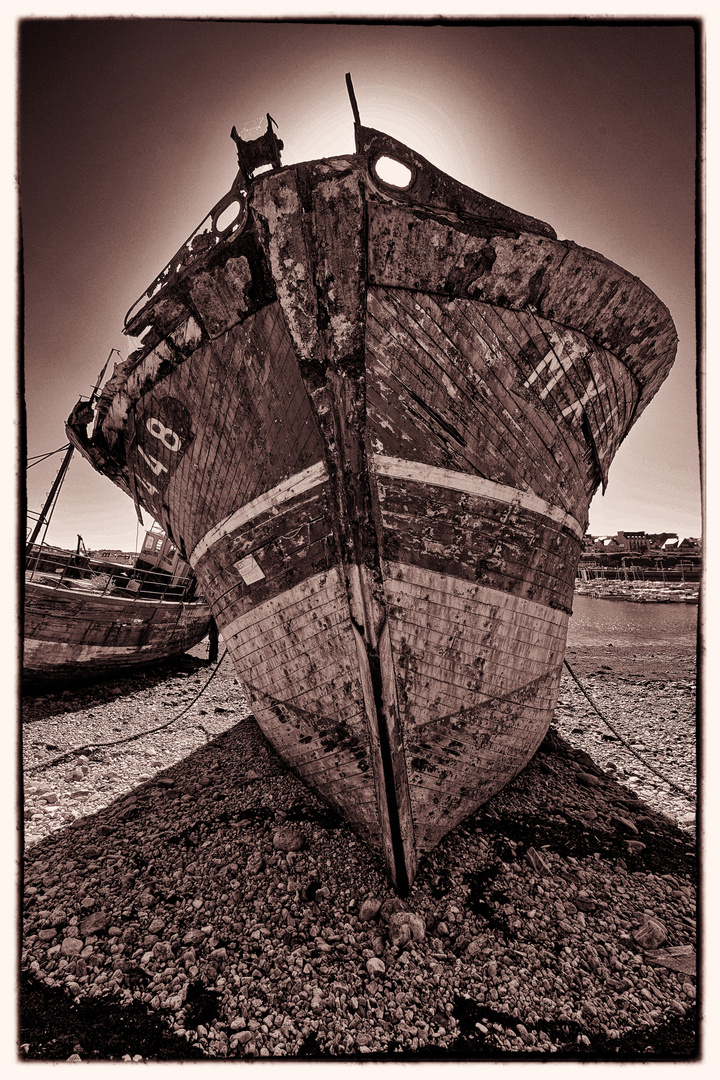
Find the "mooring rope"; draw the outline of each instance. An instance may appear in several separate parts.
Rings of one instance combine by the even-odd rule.
[[[26,771],[30,773],[47,769],[86,752],[113,746],[128,742],[135,741],[169,727],[187,713],[205,691],[217,673],[227,653],[227,648],[223,653],[210,676],[189,704],[170,720],[154,728],[109,742],[90,744],[72,749],[46,762],[31,767]]]
[[[637,752],[603,714],[590,695],[583,686],[566,658],[564,664],[580,690],[589,702],[597,714],[623,745],[647,768],[694,805],[696,801],[695,797],[664,774]]]
[[[202,695],[213,680],[227,654],[227,648],[218,661],[212,673],[190,703],[175,716],[165,723],[148,730],[105,743],[92,743],[72,749],[46,762],[31,767],[26,771],[30,773],[47,769],[87,752],[135,741],[169,727],[187,713]],[[577,686],[600,718],[619,741],[625,746],[628,751],[653,773],[693,804],[697,801],[695,797],[663,773],[636,751],[604,715],[582,684],[566,658],[564,664]]]

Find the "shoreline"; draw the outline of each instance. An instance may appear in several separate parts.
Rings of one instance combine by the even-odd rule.
[[[155,733],[30,773],[37,764],[88,743],[121,739],[167,722],[192,700],[209,675],[200,646],[169,673],[24,700],[24,737],[27,799],[25,888],[21,1030],[22,1060],[168,1060],[273,1057],[360,1060],[473,1059],[690,1060],[698,1053],[695,1026],[694,831],[685,799],[669,791],[596,724],[592,709],[565,672],[554,722],[536,757],[511,784],[457,827],[425,859],[404,908],[418,918],[423,937],[401,943],[388,908],[398,904],[375,855],[282,763],[251,720],[227,657],[209,687],[181,720]],[[569,645],[568,660],[598,705],[623,734],[638,741],[639,716],[648,758],[694,788],[694,650],[689,646],[583,648]],[[56,1016],[54,1044],[38,1028],[43,1015]],[[283,850],[282,831],[294,836],[298,851]],[[372,898],[387,906],[368,918]]]

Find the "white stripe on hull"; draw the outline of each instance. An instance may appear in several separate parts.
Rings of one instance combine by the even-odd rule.
[[[217,542],[253,519],[302,493],[320,485],[328,479],[327,469],[324,462],[320,461],[286,480],[239,508],[207,532],[196,545],[189,557],[190,563],[194,568],[202,556]]]
[[[456,670],[457,687],[447,704],[448,712],[511,690],[563,661],[568,615],[543,604],[454,577],[400,563],[389,563],[385,583],[388,599],[396,613],[407,607],[410,616],[422,609],[422,625],[395,615],[389,622],[396,649],[404,634],[413,642],[416,661],[436,670],[449,692],[449,669],[441,657],[446,649],[435,646],[439,638],[447,643],[450,636],[458,636],[470,655],[484,655],[490,664],[482,690],[475,691],[467,684],[464,671]],[[348,610],[347,620],[327,620],[323,603],[331,595],[337,605],[346,605],[336,569],[315,575],[219,627],[241,677],[279,701],[294,701],[310,712],[315,702],[327,699],[338,676],[337,667],[342,668],[341,682],[350,678],[353,692],[345,691],[350,711],[355,714],[361,698]],[[415,722],[422,724],[437,713],[420,706]],[[316,663],[308,666],[306,654],[309,645]],[[333,657],[325,666],[316,661],[325,654]],[[435,613],[424,612],[429,596]]]
[[[319,716],[334,716],[364,730],[364,722],[359,719],[363,699],[347,600],[338,571],[333,569],[315,575],[219,627],[240,677],[272,698],[292,703]]]
[[[520,686],[544,676],[563,661],[569,615],[546,605],[456,577],[397,562],[389,562],[384,582],[388,604],[394,614],[389,623],[393,647],[400,655],[404,647],[407,658],[402,665],[407,722],[413,729],[496,698],[511,697]],[[544,702],[537,700],[531,710],[544,709]],[[482,678],[478,673],[478,661],[482,668]]]
[[[495,619],[502,613],[503,621],[507,620],[509,626],[517,630],[524,626],[536,628],[536,632],[551,626],[554,635],[563,632],[569,618],[568,614],[538,601],[512,595],[502,590],[449,574],[417,567],[400,561],[388,561],[390,573],[383,578],[386,590],[391,582],[394,589],[398,582],[404,585],[416,587],[420,590],[429,586],[439,594],[447,597],[448,611],[467,610],[466,603],[477,603],[486,605],[486,616]]]
[[[407,770],[410,803],[418,851],[429,850],[445,832],[508,782],[532,755],[545,734],[555,706],[569,615],[546,605],[456,577],[392,561],[386,564],[384,581],[389,613],[387,645],[393,650],[393,687],[383,686],[383,694],[400,692],[403,753],[395,768]],[[353,648],[350,619],[338,572],[334,570],[313,576],[220,627],[239,674],[259,696],[255,715],[268,738],[305,779],[354,821],[375,820],[365,805],[372,792],[368,776],[357,771],[351,757],[321,746],[323,730],[344,721],[364,747],[370,735],[366,711],[373,692],[362,688],[361,648]],[[278,720],[273,702],[301,708],[307,725],[306,748],[290,739],[292,725]],[[321,601],[329,597],[346,610],[345,619],[327,620]],[[363,789],[362,814],[358,793]]]
[[[371,455],[371,470],[375,475],[413,481],[484,497],[531,511],[545,517],[566,528],[580,540],[585,530],[575,518],[532,493],[474,475],[427,465],[423,463],[381,455]],[[196,545],[189,557],[190,564],[195,567],[201,558],[218,542],[254,519],[291,499],[324,483],[329,478],[324,462],[318,462],[305,470],[287,479],[237,510],[209,530]]]
[[[578,539],[582,539],[585,530],[576,519],[558,507],[550,504],[533,493],[495,482],[479,476],[428,465],[418,462],[381,455],[371,455],[371,469],[376,475],[419,482],[434,486],[451,489],[485,497],[528,510],[548,518],[572,532]]]

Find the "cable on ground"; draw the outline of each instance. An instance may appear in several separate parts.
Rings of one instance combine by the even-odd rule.
[[[50,760],[31,767],[26,771],[29,773],[44,770],[85,753],[137,740],[169,727],[187,713],[205,691],[217,673],[227,653],[225,649],[210,676],[190,703],[175,716],[168,721],[154,728],[105,743],[90,744],[72,749]]]
[[[584,688],[566,658],[563,663],[580,690],[589,702],[597,714],[623,745],[647,768],[694,805],[696,801],[694,796],[665,775],[636,751],[607,719],[602,713],[588,692]]]

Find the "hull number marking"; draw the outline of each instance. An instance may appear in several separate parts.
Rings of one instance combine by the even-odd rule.
[[[135,474],[137,482],[151,495],[161,497],[172,475],[188,448],[194,436],[190,414],[181,402],[171,396],[148,401],[145,416],[139,409],[136,421],[136,437],[133,446],[136,452]]]

